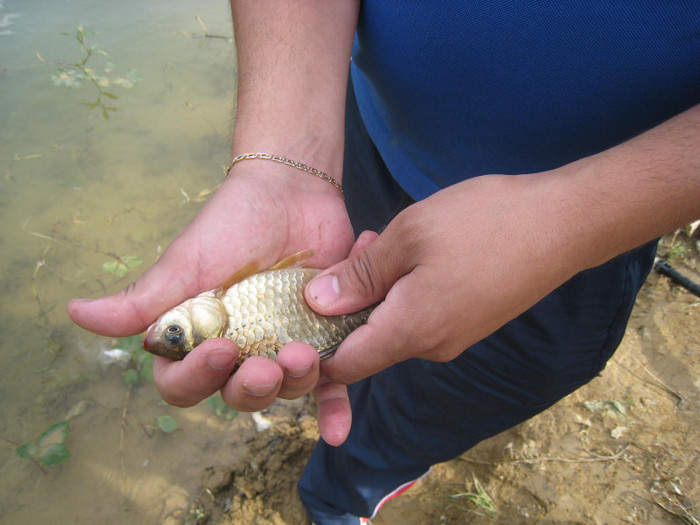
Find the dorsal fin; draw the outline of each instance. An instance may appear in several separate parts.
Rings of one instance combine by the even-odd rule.
[[[304,250],[291,255],[283,259],[275,264],[268,269],[273,270],[277,270],[294,267],[302,267],[304,262],[311,258],[314,253],[312,250]]]
[[[222,296],[229,288],[260,271],[260,264],[257,262],[251,262],[246,264],[241,268],[235,272],[229,277],[218,287],[214,290],[215,296]],[[314,252],[311,250],[304,250],[286,257],[269,268],[269,270],[277,270],[294,267],[302,267],[304,262],[313,256]]]
[[[241,268],[235,272],[220,285],[214,292],[217,296],[222,295],[232,286],[251,276],[259,271],[259,263],[255,262],[251,262],[246,264]]]

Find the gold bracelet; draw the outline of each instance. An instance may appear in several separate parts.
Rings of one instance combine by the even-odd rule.
[[[341,185],[334,178],[323,172],[304,164],[293,161],[284,157],[265,153],[249,153],[237,156],[231,161],[226,170],[227,174],[234,165],[238,162],[249,159],[258,159],[269,160],[290,166],[314,175],[334,185],[338,190],[343,198],[344,200],[344,192]]]

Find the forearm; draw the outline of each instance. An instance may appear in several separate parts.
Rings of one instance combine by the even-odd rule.
[[[568,266],[569,273],[599,265],[613,257],[656,238],[700,216],[700,106],[696,106],[651,130],[608,150],[542,175],[548,182],[548,189],[554,202],[549,209],[552,219],[546,224],[552,229],[547,236],[558,239],[557,249],[566,254],[562,262]]]
[[[345,98],[352,45],[360,2],[346,0],[290,1],[231,1],[238,62],[237,108],[233,144],[233,154],[264,152],[282,155],[324,171],[339,180],[342,174],[342,162]]]

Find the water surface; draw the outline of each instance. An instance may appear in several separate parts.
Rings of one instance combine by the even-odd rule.
[[[207,38],[195,15],[201,17],[210,33],[231,36],[230,14],[227,2],[159,1],[96,2],[88,0],[6,0],[0,4],[0,314],[5,331],[0,343],[0,470],[0,523],[124,523],[156,523],[183,519],[182,513],[197,486],[196,471],[232,450],[227,421],[215,416],[207,403],[184,411],[166,406],[147,377],[126,383],[122,368],[99,361],[103,351],[119,344],[73,327],[64,309],[69,298],[96,295],[121,289],[148,267],[202,204],[194,197],[219,183],[230,154],[229,146],[235,78],[234,50],[231,40]],[[84,80],[78,89],[57,85],[52,77],[72,71],[84,54],[78,41],[61,33],[74,33],[82,26],[88,44],[107,54],[94,53],[86,64],[117,99],[105,98],[110,119],[85,104],[95,102],[99,90]],[[71,457],[57,465],[43,466],[15,454],[16,445],[35,442],[50,425],[69,419],[70,429],[65,442]],[[117,260],[142,261],[122,276],[103,271]],[[179,430],[167,435],[157,426],[158,416],[174,416]]]

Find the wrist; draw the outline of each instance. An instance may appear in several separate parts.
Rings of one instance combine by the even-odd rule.
[[[225,185],[236,185],[236,181],[255,186],[267,192],[272,192],[280,198],[287,199],[287,198],[298,199],[302,196],[308,197],[312,200],[318,197],[327,196],[342,203],[344,199],[344,193],[332,183],[320,177],[302,170],[284,162],[278,162],[267,158],[250,155],[250,158],[237,162],[231,166],[226,176]],[[335,181],[338,185],[342,191],[341,182]],[[296,159],[288,159],[292,162],[296,163]],[[279,157],[270,153],[270,157]]]
[[[227,174],[231,171],[232,167],[240,162],[252,160],[263,160],[273,162],[297,169],[303,172],[316,177],[332,185],[336,188],[343,199],[345,198],[343,189],[341,185],[337,180],[326,173],[305,164],[287,158],[283,156],[260,152],[255,153],[248,153],[235,156],[229,164],[226,170]]]

